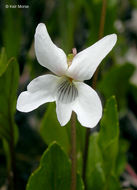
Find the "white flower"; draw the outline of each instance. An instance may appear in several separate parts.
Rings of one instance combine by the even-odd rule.
[[[102,60],[111,50],[115,44],[117,39],[116,34],[109,35],[98,41],[98,42],[74,56],[74,58],[70,57],[68,60],[63,50],[59,48],[52,42],[50,37],[44,24],[40,23],[36,28],[35,39],[35,50],[37,59],[39,63],[43,66],[47,68],[51,71],[57,76],[49,74],[38,77],[31,81],[27,87],[27,91],[21,93],[17,101],[17,110],[24,112],[29,112],[37,108],[41,105],[47,102],[51,102],[56,101],[56,107],[57,117],[61,125],[64,126],[70,119],[72,111],[76,112],[78,120],[83,126],[92,128],[97,125],[102,115],[102,107],[100,99],[95,91],[89,86],[83,82],[83,81],[91,78],[99,64]]]

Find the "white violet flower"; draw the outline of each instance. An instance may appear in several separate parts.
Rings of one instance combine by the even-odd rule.
[[[70,54],[67,58],[63,50],[57,47],[52,41],[47,31],[45,24],[41,23],[36,27],[35,40],[35,50],[37,59],[40,64],[48,69],[56,75],[48,74],[38,77],[31,81],[27,87],[27,91],[22,92],[19,96],[17,102],[17,109],[22,112],[29,112],[37,108],[41,105],[47,102],[51,102],[56,101],[56,109],[57,117],[61,125],[64,126],[70,119],[73,110],[77,114],[77,118],[82,126],[93,128],[92,127],[96,126],[102,116],[102,105],[99,97],[95,91],[89,86],[82,81],[89,80],[93,75],[95,71],[99,64],[103,59],[111,50],[115,44],[117,40],[116,34],[112,34],[105,37],[100,40],[93,45],[75,55]]]

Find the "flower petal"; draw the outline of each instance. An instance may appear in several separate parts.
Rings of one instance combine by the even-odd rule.
[[[103,38],[88,48],[82,51],[75,56],[73,60],[71,65],[68,70],[68,76],[69,76],[76,80],[82,81],[90,79],[94,73],[97,68],[99,64],[103,59],[111,50],[115,44],[117,40],[117,38],[116,34],[111,34],[113,35],[109,35]]]
[[[65,54],[63,50],[57,47],[52,41],[47,31],[45,24],[41,23],[37,25],[35,36],[35,48],[36,56],[38,60],[39,63],[43,66],[47,68],[53,72],[54,73],[60,76],[63,75],[68,67],[67,64],[67,59]]]
[[[63,104],[62,102],[58,101],[56,103],[56,110],[58,121],[60,122],[61,126],[63,126],[67,124],[70,119],[72,111],[72,104],[68,103],[70,104]]]
[[[78,117],[78,119],[82,126],[88,127],[91,128],[95,127],[99,121],[102,115],[102,107],[100,99],[96,92],[89,86],[82,82],[78,82],[76,83],[78,90],[78,95],[79,93],[77,100],[73,106],[73,109],[76,113]]]
[[[50,75],[45,75],[38,77],[31,81],[27,88],[27,91],[22,92],[19,96],[17,102],[17,110],[21,111],[22,112],[29,112],[37,108],[41,105],[47,102],[50,102],[55,101],[56,97],[56,93],[59,77],[54,76],[49,74]]]

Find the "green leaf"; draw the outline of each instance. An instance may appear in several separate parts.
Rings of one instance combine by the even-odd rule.
[[[120,139],[119,144],[119,149],[118,156],[116,162],[116,175],[118,176],[122,175],[121,174],[124,170],[127,162],[127,158],[126,154],[129,147],[129,145],[128,141],[124,140],[125,139]]]
[[[71,127],[69,122],[65,127],[61,127],[56,115],[56,107],[55,103],[50,103],[41,122],[40,131],[40,133],[45,143],[48,145],[54,141],[56,141],[63,147],[64,151],[68,154],[70,154],[71,150],[71,137],[70,133]],[[82,172],[83,158],[83,154],[85,143],[86,128],[81,126],[79,122],[77,120],[76,125],[76,131],[77,135],[76,139],[77,147],[77,169],[81,174]]]
[[[0,138],[1,138],[3,142],[3,146],[6,156],[7,165],[8,171],[11,171],[12,169],[12,161],[11,152],[13,152],[14,146],[15,145],[16,145],[18,138],[18,129],[16,125],[14,120],[14,116],[16,108],[16,96],[18,84],[19,74],[18,64],[14,58],[12,58],[8,61],[7,62],[7,57],[4,50],[3,50],[0,57],[1,57],[1,61],[2,71],[0,77],[0,123]]]
[[[86,129],[86,128],[82,126],[81,125],[77,120],[76,125],[76,140],[77,144],[76,142],[77,152],[77,169],[82,175],[83,161],[83,154],[85,146]]]
[[[59,121],[57,120],[56,111],[56,107],[55,103],[50,103],[41,122],[40,131],[40,133],[45,142],[45,143],[49,145],[51,142],[56,141],[63,147],[66,153],[70,153],[71,143],[70,131],[71,127],[69,122],[65,127],[61,127]],[[86,128],[81,126],[79,122],[76,122],[77,138],[77,147],[78,151],[83,151],[84,149],[85,142],[85,138]]]
[[[2,48],[0,56],[0,76],[4,73],[8,65],[7,58],[5,51],[5,50],[6,49]]]
[[[103,77],[101,81],[100,81],[98,85],[99,89],[105,97],[107,100],[110,96],[115,95],[118,102],[118,104],[122,109],[126,107],[127,103],[126,101],[127,95],[129,88],[129,80],[133,73],[135,69],[133,65],[128,63],[127,64],[121,65],[116,65],[109,70]]]
[[[7,65],[7,69],[6,70],[0,77],[0,105],[1,103],[0,110],[0,137],[5,138],[9,143],[13,137],[14,135],[14,143],[16,143],[18,138],[18,130],[16,125],[14,121],[14,115],[16,108],[16,96],[18,84],[19,74],[18,64],[14,58],[12,58],[6,63],[1,63]],[[5,55],[4,55],[5,57],[7,56]],[[2,60],[5,61],[5,59]]]
[[[86,180],[87,188],[88,190],[92,189],[99,190],[97,189],[104,190],[114,190],[118,189],[119,190],[121,189],[120,184],[118,178],[121,173],[123,170],[125,162],[124,163],[125,155],[126,148],[119,148],[119,129],[118,116],[116,98],[113,96],[109,98],[106,104],[103,117],[101,121],[101,127],[99,133],[95,133],[91,136],[90,137],[88,153],[87,169],[86,176]]]
[[[55,143],[52,143],[49,147],[44,153],[41,159],[39,168],[30,176],[26,189],[27,190],[38,190],[36,189],[43,190],[70,190],[71,180],[71,164],[67,156],[59,145]],[[82,181],[79,175],[77,175],[77,190],[82,190],[84,189]]]
[[[4,19],[3,36],[3,40],[4,44],[3,44],[6,49],[7,54],[8,58],[10,58],[14,56],[17,57],[18,54],[20,49],[21,37],[21,30],[22,24],[21,26],[22,21],[21,18],[21,14],[20,10],[16,8],[17,9],[8,8],[10,9],[5,9],[4,14]],[[10,0],[9,0],[6,2],[10,5],[12,5],[12,1]]]
[[[109,175],[114,172],[115,174],[115,168],[116,160],[118,152],[119,133],[119,127],[118,116],[116,100],[114,96],[112,96],[107,102],[104,110],[104,114],[102,119],[101,122],[101,126],[99,134],[99,145],[101,149],[103,157],[106,176]]]
[[[68,131],[70,127],[69,124],[67,126],[63,127],[61,127],[57,119],[56,112],[56,108],[54,103],[50,103],[46,111],[41,123],[40,129],[40,133],[43,138],[45,142],[45,143],[49,145],[51,142],[56,141],[64,148],[65,152],[69,152],[70,150],[70,141]]]
[[[77,135],[76,133],[77,137],[76,136],[77,143],[77,149],[82,152],[84,151],[85,145],[86,130],[86,127],[83,127],[77,120],[76,125],[76,131]]]
[[[87,163],[86,178],[87,189],[89,190],[92,189],[96,190],[101,189],[99,190],[103,189],[105,182],[105,175],[103,169],[103,164],[102,153],[99,147],[98,142],[98,138],[99,134],[98,133],[94,133],[91,137],[90,135],[89,146],[88,153],[89,151]]]
[[[110,175],[107,180],[106,186],[105,186],[104,190],[121,190],[121,186],[119,181],[115,176],[111,175]]]

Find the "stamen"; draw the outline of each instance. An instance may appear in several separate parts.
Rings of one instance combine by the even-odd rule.
[[[75,83],[74,85],[72,81],[71,83],[71,80],[66,79],[58,85],[57,91],[57,95],[58,101],[60,101],[65,104],[70,103],[74,101],[78,95],[78,91],[75,85]]]

